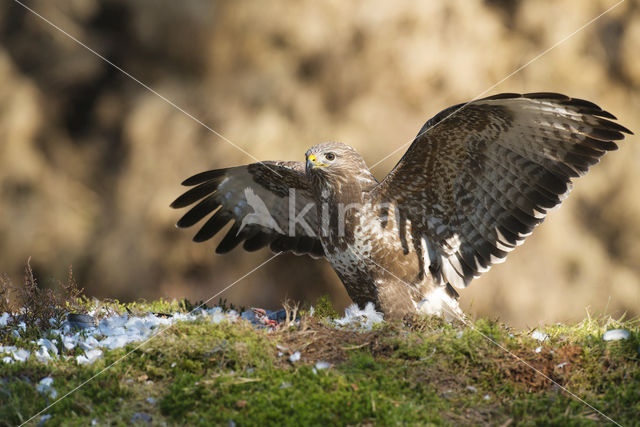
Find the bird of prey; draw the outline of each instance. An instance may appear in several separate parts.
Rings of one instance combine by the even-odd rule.
[[[225,254],[242,242],[245,250],[254,251],[267,246],[274,252],[286,251],[326,258],[339,276],[352,300],[362,306],[370,301],[388,317],[400,317],[416,311],[448,317],[461,313],[457,303],[457,288],[463,288],[494,264],[499,263],[543,221],[548,211],[561,203],[571,189],[573,178],[583,175],[608,151],[617,149],[616,141],[633,132],[613,121],[615,117],[591,102],[554,93],[504,93],[447,108],[426,122],[401,159],[384,179],[378,183],[361,156],[351,147],[334,141],[313,146],[306,153],[306,162],[268,161],[203,172],[184,180],[183,185],[194,187],[173,201],[172,207],[181,208],[197,203],[177,223],[177,227],[189,227],[211,214],[194,237],[197,242],[208,240],[232,220],[233,224],[215,251]]]

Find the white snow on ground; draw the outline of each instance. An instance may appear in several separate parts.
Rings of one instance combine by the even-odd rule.
[[[346,308],[344,317],[334,320],[333,323],[339,327],[343,327],[367,330],[371,330],[375,324],[383,323],[383,314],[375,310],[375,306],[372,302],[368,302],[364,309],[360,309],[358,305],[355,303]]]
[[[102,356],[103,352],[99,349],[90,349],[92,350],[87,350],[84,355],[80,355],[76,357],[77,362],[79,365],[84,364],[91,364],[93,363]]]
[[[543,341],[549,338],[548,334],[547,334],[536,329],[536,330],[533,331],[531,335],[532,338],[539,341]]]
[[[315,364],[315,368],[318,370],[321,370],[330,368],[331,366],[332,365],[328,362],[324,361],[319,361]]]
[[[41,379],[36,388],[37,391],[42,394],[48,395],[52,399],[56,399],[58,392],[53,388],[53,384],[54,380],[52,377],[46,377]]]
[[[31,352],[24,349],[20,349],[15,346],[0,346],[0,355],[11,355],[9,356],[3,356],[1,360],[5,363],[22,362],[27,360],[30,356]]]
[[[609,341],[626,340],[630,338],[630,332],[624,329],[613,329],[606,331],[603,335],[603,340],[605,341]]]
[[[33,354],[36,359],[43,363],[62,357],[69,358],[68,352],[74,350],[76,360],[78,364],[91,364],[102,357],[104,349],[111,350],[123,347],[130,343],[141,342],[149,338],[160,330],[170,326],[176,322],[191,321],[199,319],[205,319],[217,324],[223,321],[236,321],[239,317],[235,311],[224,312],[220,307],[198,310],[190,314],[176,313],[169,317],[161,317],[150,314],[143,317],[124,315],[114,315],[101,319],[97,326],[91,327],[81,330],[73,330],[66,321],[61,328],[54,328],[43,334],[50,337],[55,336],[59,338],[42,338],[31,342],[39,347]],[[26,362],[31,356],[31,351],[13,346],[0,346],[0,363]],[[6,326],[11,318],[11,314],[3,313],[0,317],[0,325]],[[17,333],[26,329],[26,325],[22,321],[13,332]]]
[[[103,351],[121,348],[129,344],[143,341],[177,322],[191,321],[204,319],[216,324],[225,321],[233,322],[242,318],[234,311],[224,312],[219,306],[209,309],[198,309],[191,313],[175,313],[170,317],[161,317],[150,313],[145,316],[113,315],[101,319],[97,325],[82,329],[73,329],[68,322],[64,322],[61,327],[51,329],[43,333],[43,337],[30,342],[38,347],[35,351],[9,346],[0,346],[0,363],[26,362],[33,355],[39,362],[44,363],[61,358],[69,359],[71,351],[78,364],[91,364],[103,357]],[[360,309],[357,305],[353,304],[345,310],[345,316],[332,321],[336,328],[347,328],[361,330],[371,330],[375,324],[383,323],[383,315],[375,310],[373,303],[367,303],[364,309]],[[0,317],[0,326],[6,327],[13,318],[9,313],[2,313]],[[20,322],[11,333],[17,336],[26,330],[26,323]],[[297,362],[301,356],[295,352],[290,358],[292,362]],[[249,315],[245,311],[241,317],[245,318]],[[55,326],[56,322],[52,319],[50,323]]]
[[[6,327],[8,323],[8,321],[12,318],[10,314],[5,312],[0,317],[0,327]]]
[[[296,351],[296,352],[290,355],[289,360],[293,363],[294,363],[300,360],[301,356],[301,353],[298,351]]]

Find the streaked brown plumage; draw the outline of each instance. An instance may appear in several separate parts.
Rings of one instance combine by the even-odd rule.
[[[463,288],[494,264],[500,262],[542,222],[548,210],[561,203],[571,189],[571,179],[583,175],[606,152],[618,148],[614,142],[632,132],[612,120],[616,117],[590,102],[553,93],[502,94],[451,107],[427,121],[403,157],[381,183],[377,182],[358,153],[344,144],[327,143],[314,146],[306,153],[307,164],[300,162],[268,162],[204,172],[186,180],[183,185],[196,186],[175,200],[172,207],[179,208],[201,201],[180,219],[178,227],[188,227],[214,212],[195,237],[196,242],[209,239],[231,220],[236,221],[216,250],[225,254],[244,240],[244,249],[252,251],[267,246],[274,250],[327,258],[341,279],[354,302],[362,305],[371,300],[388,315],[398,316],[417,310],[439,314],[458,310],[454,288]],[[242,222],[253,211],[247,197],[256,195],[276,223],[270,225]],[[289,200],[295,196],[295,216],[303,213],[307,224],[290,223]]]

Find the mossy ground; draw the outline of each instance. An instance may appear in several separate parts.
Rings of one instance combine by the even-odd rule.
[[[87,425],[96,419],[99,424],[130,424],[135,413],[150,415],[153,424],[262,424],[319,425],[420,423],[449,424],[501,424],[505,423],[574,425],[597,424],[606,420],[504,350],[513,353],[623,426],[640,423],[640,321],[588,320],[573,326],[554,325],[545,329],[550,338],[541,343],[531,338],[529,331],[515,332],[496,322],[482,319],[467,325],[452,325],[437,319],[416,318],[400,323],[386,323],[368,333],[334,329],[316,314],[316,318],[304,315],[299,323],[272,330],[258,329],[244,321],[217,324],[201,321],[178,323],[147,342],[108,352],[93,365],[78,366],[74,358],[44,364],[34,361],[0,365],[0,424],[18,425],[54,402],[36,391],[35,384],[45,376],[52,376],[59,398],[87,381],[84,385],[43,412],[52,416],[50,424]],[[613,327],[624,327],[632,333],[629,341],[603,342],[601,333]],[[137,310],[170,311],[184,309],[183,304],[157,302],[132,306]],[[329,369],[313,369],[318,360],[332,363]],[[288,356],[300,350],[301,360],[292,364]]]

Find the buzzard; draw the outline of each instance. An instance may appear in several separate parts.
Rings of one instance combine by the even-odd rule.
[[[233,224],[217,247],[216,253],[227,253],[242,242],[245,250],[254,251],[267,246],[274,252],[288,251],[328,260],[344,284],[351,299],[360,306],[371,300],[386,316],[397,317],[417,311],[449,317],[459,313],[456,288],[463,288],[494,264],[499,263],[543,221],[548,211],[561,203],[572,187],[572,178],[583,175],[608,151],[617,149],[616,141],[633,132],[611,120],[617,118],[591,102],[554,93],[505,93],[450,107],[428,120],[392,171],[380,182],[373,176],[362,157],[351,147],[334,141],[313,146],[306,153],[306,162],[270,161],[202,172],[185,180],[182,185],[194,187],[173,201],[171,207],[182,208],[196,203],[177,223],[177,227],[190,227],[211,214],[194,237],[197,242],[208,240],[229,223]]]

